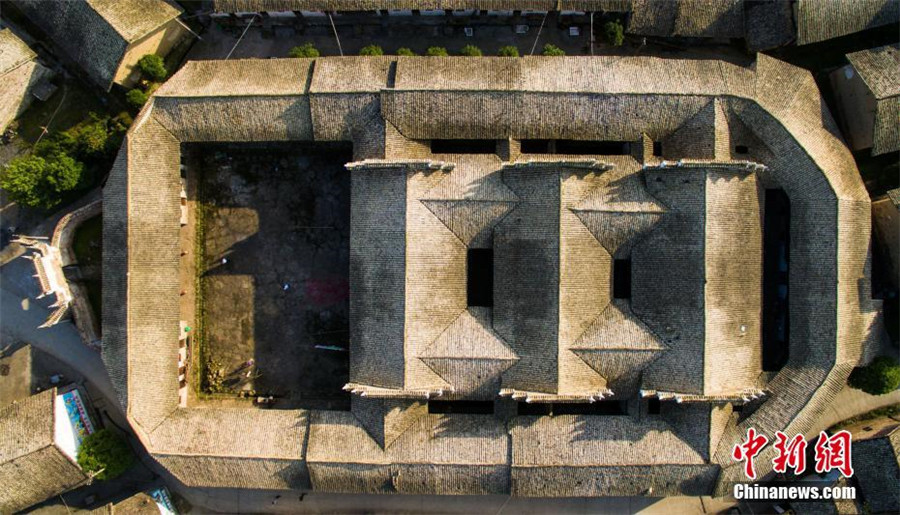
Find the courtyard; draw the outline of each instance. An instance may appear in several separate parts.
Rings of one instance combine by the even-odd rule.
[[[273,397],[270,404],[279,408],[349,409],[349,398],[341,389],[348,379],[350,174],[342,167],[353,158],[349,147],[334,147],[268,144],[259,146],[208,145],[188,147],[184,156],[197,182],[198,253],[200,314],[197,325],[200,332],[199,357],[201,391],[211,397]]]

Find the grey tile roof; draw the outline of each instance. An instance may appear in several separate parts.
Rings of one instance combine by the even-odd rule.
[[[382,406],[382,401],[354,400],[354,412],[313,412],[310,429],[310,446],[307,458],[313,488],[320,491],[381,493],[390,492],[414,494],[495,494],[508,491],[508,439],[504,422],[490,415],[430,415],[421,406],[404,407],[404,403]],[[374,410],[373,415],[384,418],[385,428],[394,435],[381,444],[361,422],[367,410]],[[345,445],[347,441],[355,442],[353,447]]]
[[[654,495],[698,495],[713,488],[719,466],[709,464],[701,455],[673,432],[671,427],[660,419],[636,421],[627,416],[606,417],[565,415],[552,417],[518,417],[510,431],[512,446],[512,494],[528,496],[597,496],[612,491],[625,495],[645,495],[652,487]]]
[[[157,98],[179,98],[244,97],[276,97],[308,94],[314,59],[237,59],[226,61],[190,61],[185,64],[181,71],[165,82],[155,93]]]
[[[900,188],[895,188],[888,191],[887,194],[893,204],[900,209]]]
[[[900,2],[896,0],[855,0],[851,1],[833,0],[799,0],[796,9],[797,43],[801,45],[813,43],[876,27],[900,22]]]
[[[140,492],[114,504],[106,505],[101,513],[118,514],[155,515],[159,513],[159,508],[155,501],[151,496],[144,492]],[[94,510],[92,514],[101,510]]]
[[[5,464],[53,444],[54,440],[54,417],[53,408],[55,400],[55,390],[51,389],[5,406],[0,413],[0,463]]]
[[[62,1],[36,0],[15,0],[16,4],[30,20],[43,30],[54,43],[87,72],[88,76],[101,86],[108,89],[114,78],[128,46],[178,16],[183,11],[167,0],[74,0]]]
[[[330,59],[188,65],[147,105],[130,131],[106,187],[104,359],[133,425],[151,453],[182,480],[198,486],[260,488],[312,488],[327,491],[431,493],[514,493],[520,495],[636,495],[649,485],[662,494],[710,494],[740,473],[729,452],[750,424],[762,431],[816,432],[817,413],[841,388],[874,331],[879,307],[867,290],[870,202],[854,163],[809,73],[761,54],[751,67],[709,60],[678,61],[639,57],[483,59],[400,58],[369,61]],[[351,386],[358,393],[351,412],[184,411],[176,408],[177,286],[158,279],[177,276],[178,146],[185,141],[327,141],[352,140],[357,161],[351,164]],[[742,290],[759,278],[758,184],[782,186],[792,201],[791,283],[791,357],[786,367],[764,386],[771,395],[740,424],[725,403],[735,391],[756,387],[758,324]],[[516,399],[584,402],[603,395],[636,396],[638,387],[692,396],[700,405],[675,405],[657,418],[641,415],[641,401],[632,399],[627,416],[518,417],[509,434],[499,416],[428,415],[423,400],[429,397],[490,399],[498,387]],[[521,155],[518,138],[636,141],[634,156]],[[496,251],[494,309],[466,309],[466,248],[490,246]],[[427,139],[497,139],[510,158],[430,154]],[[630,249],[634,271],[632,302],[611,299],[612,258]],[[261,435],[269,427],[283,428],[265,442],[216,433],[236,427]],[[578,355],[587,349],[615,350],[625,350],[610,361]],[[270,73],[276,80],[240,86],[243,68],[249,74]],[[357,64],[363,67],[359,87],[340,83]],[[665,160],[649,155],[653,140],[663,142]],[[749,146],[749,157],[732,155],[735,145]],[[383,71],[396,68],[392,87]],[[661,356],[645,361],[646,348]]]
[[[5,512],[16,512],[75,487],[88,478],[78,465],[55,445],[54,428],[56,388],[52,388],[6,406],[0,409],[0,509]]]
[[[875,98],[876,106],[873,140],[873,155],[882,154],[900,149],[900,129],[897,122],[900,117],[900,45],[894,44],[847,54],[847,59],[860,76]]]
[[[86,0],[91,8],[111,26],[129,43],[137,41],[169,21],[179,16],[183,11],[176,3],[168,0]]]
[[[871,513],[890,513],[900,511],[900,493],[896,487],[900,481],[900,427],[894,427],[888,434],[875,438],[856,441],[852,443],[852,450],[854,473],[863,497]]]
[[[519,359],[503,376],[503,387],[519,390],[549,393],[557,393],[558,375],[558,349],[559,299],[558,288],[560,273],[559,255],[560,189],[559,172],[553,168],[524,165],[504,168],[503,181],[520,200],[513,211],[495,227],[493,244],[495,264],[493,323],[495,330],[510,346]]]
[[[33,92],[51,76],[52,72],[38,61],[35,52],[23,41],[9,29],[4,28],[0,30],[0,130],[4,130],[8,123],[20,115],[30,104],[32,100]]]
[[[364,221],[351,225],[350,317],[358,322],[351,325],[350,340],[354,348],[350,355],[350,380],[381,387],[403,388],[404,384],[404,336],[405,292],[382,287],[386,284],[401,284],[405,278],[406,170],[402,167],[382,170],[354,170],[351,174],[351,220]]]
[[[745,39],[748,50],[755,52],[767,50],[788,44],[795,39],[795,29],[793,17],[793,3],[773,0],[764,2],[744,2]]]
[[[633,0],[631,19],[628,25],[628,32],[640,35],[669,37],[673,36],[692,37],[738,38],[744,36],[744,0],[684,0],[664,2],[652,0]]]
[[[861,77],[877,100],[900,96],[900,52],[900,44],[884,46],[847,54],[847,58]]]
[[[36,58],[36,54],[24,42],[11,31],[7,27],[0,30],[0,76],[1,76],[13,70],[19,66]]]
[[[661,420],[648,418],[638,421],[629,416],[611,416],[605,417],[577,415],[559,415],[552,417],[518,417],[510,431],[512,443],[512,467],[624,466],[666,464],[703,465],[705,461],[702,455],[674,434],[670,426]]]

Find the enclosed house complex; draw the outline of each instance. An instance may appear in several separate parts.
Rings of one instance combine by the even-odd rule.
[[[193,487],[413,494],[508,494],[523,496],[719,495],[744,472],[730,453],[751,425],[763,433],[818,434],[817,417],[866,353],[880,314],[869,280],[870,202],[854,162],[809,73],[761,54],[752,63],[631,57],[426,58],[408,57],[241,60],[189,63],[154,94],[130,130],[104,190],[103,357],[129,420],[153,457],[184,484]],[[179,276],[185,269],[181,204],[184,147],[199,143],[258,144],[266,142],[349,143],[354,157],[344,168],[350,179],[348,410],[278,409],[218,404],[178,397],[185,374],[179,341],[184,325],[195,326],[193,307],[180,294]],[[771,446],[755,460],[762,476],[771,470]]]

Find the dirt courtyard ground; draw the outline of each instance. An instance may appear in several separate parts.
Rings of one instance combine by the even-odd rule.
[[[257,396],[274,395],[277,408],[347,409],[350,399],[340,388],[348,381],[350,177],[343,165],[353,159],[349,148],[293,145],[237,146],[205,146],[189,149],[189,166],[196,167],[203,213],[204,267],[200,281],[204,305],[203,330],[209,374],[222,371],[215,389],[231,393],[253,391]],[[330,346],[341,350],[320,349],[315,346]]]

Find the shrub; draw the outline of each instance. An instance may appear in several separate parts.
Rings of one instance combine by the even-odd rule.
[[[126,111],[121,111],[116,117],[112,118],[111,122],[112,130],[117,131],[126,132],[133,122],[133,117]]]
[[[76,155],[82,159],[89,159],[98,158],[108,154],[113,150],[110,146],[108,124],[109,118],[101,118],[95,113],[89,113],[88,121],[82,123],[64,132],[71,138],[74,143],[74,150]]]
[[[460,55],[465,56],[477,57],[483,55],[481,50],[477,46],[469,44],[464,46],[460,51]]]
[[[115,156],[121,146],[125,136],[129,128],[133,123],[133,119],[128,113],[123,111],[116,116],[109,120],[108,125],[109,135],[107,141],[107,155],[111,157]]]
[[[56,133],[43,139],[33,147],[33,154],[48,159],[54,159],[60,156],[70,156],[74,154],[76,150],[76,142],[70,133],[67,130],[66,132]]]
[[[900,386],[900,364],[894,359],[890,357],[882,356],[874,359],[871,364],[865,367],[858,367],[853,370],[848,379],[848,385],[852,387],[873,395],[882,395],[890,392],[896,389]]]
[[[516,46],[508,45],[509,46],[504,46],[500,48],[498,52],[498,56],[515,57],[519,57],[519,53]]]
[[[320,52],[314,47],[312,43],[307,42],[302,45],[294,47],[289,51],[289,57],[296,58],[315,58],[320,56]]]
[[[95,478],[101,480],[107,480],[117,477],[129,469],[134,462],[134,456],[127,443],[119,436],[107,429],[102,429],[84,437],[77,455],[77,462],[85,472],[92,474],[96,473]]]
[[[127,103],[136,109],[140,110],[147,101],[149,96],[143,91],[137,88],[129,90],[126,94],[126,99]]]
[[[603,31],[606,41],[610,44],[616,46],[621,46],[624,41],[624,30],[622,24],[617,20],[605,23],[603,27]]]
[[[147,54],[140,58],[138,65],[142,75],[146,78],[153,81],[164,81],[168,73],[165,67],[163,59],[159,56],[155,54]]]
[[[406,47],[402,47],[397,50],[396,55],[401,56],[413,56],[418,55],[410,49]]]
[[[9,194],[10,198],[26,206],[47,209],[57,206],[64,200],[65,194],[78,186],[85,166],[57,148],[50,149],[49,145],[43,149],[47,157],[34,154],[14,159],[0,172],[0,186]]]
[[[449,55],[446,48],[442,47],[432,46],[427,49],[426,54],[428,56],[443,56],[445,57]]]
[[[223,393],[227,391],[225,384],[226,375],[224,369],[219,362],[208,358],[205,369],[205,390],[209,393]]]
[[[547,56],[566,56],[565,51],[558,47],[551,44],[547,44],[543,46],[542,55]]]
[[[361,56],[380,56],[384,55],[383,49],[377,45],[371,44],[364,47],[360,49],[359,54]]]

